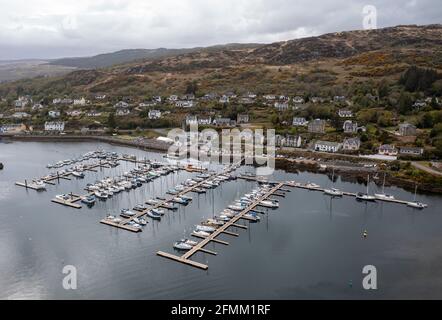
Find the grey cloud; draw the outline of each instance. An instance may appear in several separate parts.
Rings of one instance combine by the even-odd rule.
[[[378,27],[391,26],[401,24],[420,24],[441,23],[442,7],[439,0],[394,0],[388,1],[374,0],[370,1],[362,0],[345,1],[341,0],[241,0],[102,0],[96,1],[80,0],[72,1],[36,0],[32,1],[18,0],[13,1],[0,0],[3,9],[0,13],[0,59],[41,58],[51,58],[65,56],[82,56],[128,48],[185,47],[200,46],[236,42],[267,42],[287,40],[292,38],[362,28],[362,8],[366,5],[376,5],[378,16]]]

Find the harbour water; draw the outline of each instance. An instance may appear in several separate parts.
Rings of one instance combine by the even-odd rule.
[[[434,195],[418,195],[418,199],[428,204],[428,208],[420,211],[401,205],[377,202],[361,203],[352,198],[332,199],[318,192],[294,189],[283,198],[279,198],[280,208],[262,216],[259,223],[247,223],[248,230],[237,229],[239,237],[224,235],[219,239],[230,242],[228,246],[211,243],[206,248],[218,252],[217,256],[200,253],[194,259],[209,265],[209,269],[205,271],[156,256],[158,250],[174,253],[172,243],[184,236],[188,237],[198,222],[219,212],[235,199],[256,187],[256,183],[239,180],[227,182],[205,194],[192,194],[193,200],[190,205],[166,214],[161,221],[150,221],[141,233],[134,233],[100,224],[100,220],[108,213],[117,213],[123,208],[130,208],[150,198],[165,195],[166,190],[195,175],[184,171],[163,177],[130,192],[122,192],[105,202],[99,201],[91,208],[74,209],[49,202],[57,194],[73,192],[83,194],[86,184],[107,176],[114,176],[132,168],[134,164],[122,163],[118,168],[87,172],[85,179],[62,180],[55,186],[48,185],[45,193],[14,186],[15,182],[47,174],[46,164],[73,157],[98,148],[121,153],[134,154],[141,158],[164,160],[160,154],[104,144],[88,143],[39,143],[14,142],[9,144],[0,143],[0,161],[6,166],[0,173],[0,298],[5,299],[280,299],[307,299],[442,298],[442,218],[440,209],[442,197]],[[326,175],[308,173],[294,174],[276,171],[270,179],[308,181],[331,187],[330,179]],[[362,269],[366,264],[377,267],[378,290],[364,290],[362,286]],[[64,276],[62,270],[65,265],[75,265],[78,275],[78,289],[66,291],[61,284]],[[365,191],[365,185],[343,182],[338,179],[334,186],[347,191]],[[396,198],[412,200],[413,194],[398,188],[386,188],[387,193],[394,194]],[[238,172],[254,172],[252,167],[242,167]],[[369,235],[365,238],[361,235],[365,229]],[[378,191],[373,184],[370,192]]]

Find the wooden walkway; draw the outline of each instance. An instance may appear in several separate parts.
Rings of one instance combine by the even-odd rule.
[[[324,192],[326,188],[318,187],[312,187],[302,183],[298,182],[281,182],[286,186],[288,186],[307,190],[311,191],[315,191]],[[275,184],[279,182],[275,181],[266,181],[252,176],[242,175],[244,176],[240,176],[237,178],[249,181],[253,181],[261,183],[264,183]],[[410,202],[409,201],[397,199],[380,199],[376,198],[376,201],[380,201],[406,205]],[[344,196],[356,197],[357,193],[352,192],[342,191]]]
[[[232,165],[225,170],[220,173],[214,173],[204,180],[195,184],[192,186],[186,188],[177,194],[172,196],[168,199],[161,200],[161,201],[154,205],[150,205],[150,207],[142,211],[138,211],[135,215],[124,219],[120,223],[115,223],[110,220],[105,218],[100,221],[100,223],[119,228],[127,230],[126,225],[132,221],[136,218],[140,218],[146,215],[148,211],[154,209],[163,208],[171,210],[168,206],[173,198],[182,196],[190,192],[192,192],[197,188],[204,184],[208,180],[212,179],[218,176],[230,173],[234,170]],[[141,231],[140,228],[137,232]]]
[[[46,184],[55,185],[54,180],[64,179],[67,180],[71,180],[72,172],[68,172],[66,173],[48,178],[42,177],[38,179],[32,179],[35,180],[39,180],[45,183]],[[99,161],[101,162],[97,163],[85,167],[84,170],[85,171],[97,172],[96,168],[98,167],[105,168],[111,168],[108,161],[103,162]],[[35,190],[37,189],[29,185],[25,179],[25,182],[16,182],[15,185]]]
[[[282,183],[279,183],[274,186],[264,195],[256,200],[226,223],[218,228],[211,234],[181,256],[179,256],[168,253],[162,251],[158,251],[157,255],[170,259],[195,267],[205,270],[208,269],[208,265],[197,262],[190,259],[193,255],[199,251],[204,252],[211,254],[217,254],[214,252],[203,248],[211,241],[228,245],[228,243],[220,240],[216,239],[220,234],[225,234],[233,236],[238,236],[238,234],[226,230],[230,227],[239,227],[240,225],[236,223],[241,219],[256,220],[252,218],[244,216],[251,211],[260,204],[261,201],[265,200],[271,196],[282,187],[286,184]],[[241,226],[244,228],[245,226]]]

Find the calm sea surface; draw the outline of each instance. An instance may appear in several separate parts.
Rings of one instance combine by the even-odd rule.
[[[6,166],[0,173],[0,298],[7,299],[232,299],[307,299],[442,298],[442,197],[418,195],[420,201],[427,202],[430,207],[420,212],[404,206],[384,203],[360,203],[349,197],[332,200],[321,193],[296,189],[280,200],[280,208],[261,217],[261,222],[250,224],[249,230],[237,230],[239,237],[222,236],[230,245],[210,244],[206,247],[219,253],[215,256],[197,254],[194,259],[210,265],[207,272],[156,256],[156,251],[161,250],[173,253],[172,243],[188,234],[198,222],[219,212],[235,199],[255,187],[255,183],[239,180],[225,183],[204,195],[194,195],[191,204],[165,216],[161,222],[150,222],[141,233],[135,234],[98,223],[107,213],[130,207],[156,196],[163,196],[166,190],[194,175],[186,172],[169,175],[130,192],[122,192],[106,202],[99,202],[92,208],[73,209],[49,202],[56,194],[72,192],[81,194],[86,184],[107,176],[114,176],[132,168],[132,164],[125,163],[114,169],[103,169],[97,173],[87,172],[84,180],[61,181],[55,186],[48,186],[45,193],[14,186],[15,182],[47,174],[46,164],[73,157],[98,148],[160,160],[162,155],[127,148],[93,143],[34,143],[14,142],[9,144],[0,143],[0,161]],[[330,187],[330,180],[324,175],[304,173],[298,175],[277,171],[271,179],[309,181]],[[362,270],[365,265],[373,265],[377,268],[378,290],[367,291],[362,288]],[[75,265],[78,273],[78,290],[64,290],[62,284],[64,265]],[[364,191],[366,186],[338,181],[335,186],[348,191]],[[399,188],[390,188],[386,191],[402,199],[412,199],[414,195]],[[242,167],[238,172],[254,172],[252,167]],[[366,240],[361,235],[364,230],[369,231]],[[370,191],[377,191],[373,184]]]

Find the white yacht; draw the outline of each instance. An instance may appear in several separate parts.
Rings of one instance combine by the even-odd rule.
[[[384,172],[384,177],[382,189],[382,193],[375,193],[374,195],[376,199],[383,200],[393,200],[396,198],[392,195],[388,194],[385,193],[385,181],[386,175]]]

